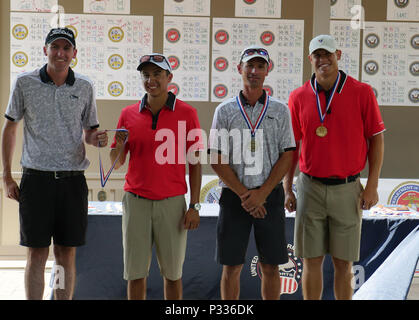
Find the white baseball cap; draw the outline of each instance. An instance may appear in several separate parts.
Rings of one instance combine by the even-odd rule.
[[[265,60],[268,64],[270,63],[269,59],[269,55],[268,51],[264,48],[260,46],[254,45],[247,47],[241,52],[240,61],[241,62],[246,62],[254,58],[260,57],[261,58]]]
[[[335,52],[337,48],[337,45],[335,40],[332,36],[328,35],[319,35],[312,39],[309,46],[309,54],[311,55],[314,51],[319,49],[323,49],[331,53]]]

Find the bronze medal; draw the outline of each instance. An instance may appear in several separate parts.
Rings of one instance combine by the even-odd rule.
[[[97,197],[99,201],[106,201],[107,197],[107,195],[106,191],[102,190],[98,192]]]
[[[327,135],[328,131],[326,127],[322,125],[318,126],[320,127],[317,127],[316,131],[316,135],[320,137],[325,137]]]

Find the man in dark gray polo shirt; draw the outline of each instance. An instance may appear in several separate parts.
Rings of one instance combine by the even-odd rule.
[[[215,111],[210,137],[209,146],[212,167],[220,178],[223,187],[220,202],[220,209],[217,230],[217,261],[223,265],[221,284],[221,299],[238,299],[240,290],[240,275],[244,261],[251,229],[254,228],[255,238],[261,264],[262,278],[262,299],[280,299],[280,281],[278,265],[288,262],[285,235],[284,193],[281,181],[291,164],[292,155],[291,151],[295,149],[295,144],[289,111],[285,104],[267,94],[263,89],[264,78],[268,75],[269,56],[266,49],[256,46],[251,46],[242,51],[238,69],[243,81],[243,89],[238,96],[222,102]]]
[[[44,52],[48,59],[48,63],[40,69],[20,74],[13,83],[10,97],[5,116],[2,138],[3,182],[7,197],[19,201],[19,208],[21,245],[28,247],[25,275],[25,288],[27,299],[42,299],[44,287],[44,272],[50,244],[53,237],[56,264],[62,274],[54,292],[55,299],[72,299],[75,280],[75,257],[76,247],[84,244],[87,222],[87,199],[88,191],[84,173],[89,164],[86,154],[84,142],[92,145],[104,147],[108,144],[107,132],[96,130],[99,126],[93,86],[88,78],[73,72],[69,66],[77,51],[73,32],[66,28],[55,28],[50,31],[46,38]],[[21,163],[24,171],[19,188],[11,173],[11,166],[15,146],[18,121],[24,118],[24,133]]]

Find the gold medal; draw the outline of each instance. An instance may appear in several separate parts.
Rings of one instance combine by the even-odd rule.
[[[326,127],[322,125],[320,125],[316,130],[316,135],[320,137],[325,137],[327,135],[328,131]]]
[[[256,140],[253,136],[251,139],[250,146],[250,148],[251,152],[255,152],[256,150]]]

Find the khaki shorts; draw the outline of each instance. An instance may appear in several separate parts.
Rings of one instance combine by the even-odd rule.
[[[122,222],[123,244],[124,266],[124,280],[132,280],[144,278],[148,276],[152,255],[152,247],[155,243],[156,250],[156,254],[161,274],[167,279],[175,281],[181,278],[186,249],[187,235],[187,231],[183,226],[183,220],[186,209],[186,203],[183,195],[159,200],[151,200],[136,196],[128,192],[123,196],[123,213]]]
[[[360,207],[360,198],[363,188],[358,177],[357,181],[339,185],[326,185],[316,180],[312,180],[301,172],[296,184],[297,190],[297,208],[294,233],[295,255],[304,258],[313,258],[323,256],[327,254],[342,260],[349,261],[358,261],[359,259],[362,216],[362,210]]]

